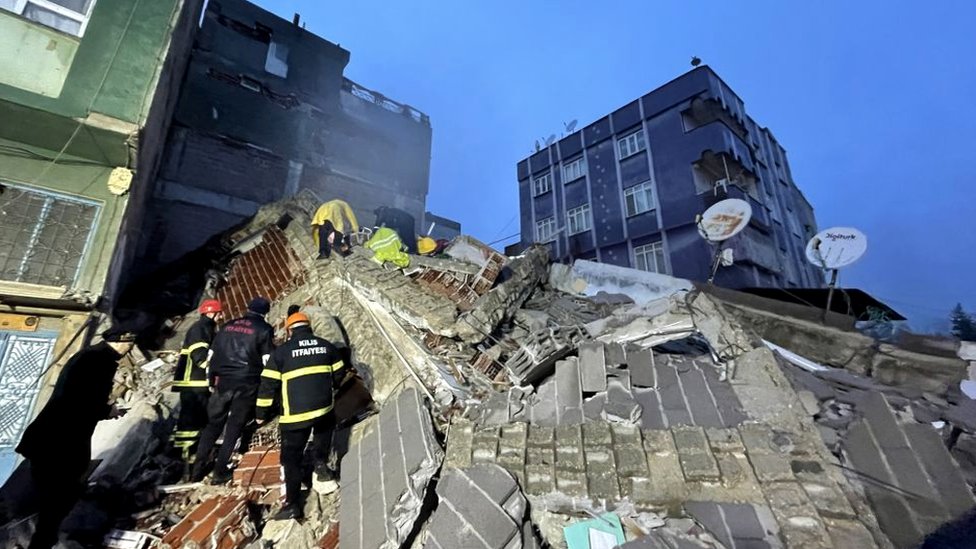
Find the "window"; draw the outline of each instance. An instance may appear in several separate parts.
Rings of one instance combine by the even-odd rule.
[[[639,130],[625,137],[621,138],[617,141],[619,159],[623,159],[644,150],[646,148],[643,130]]]
[[[51,286],[71,286],[77,278],[88,244],[89,237],[96,223],[100,208],[97,203],[38,190],[24,188],[5,184],[4,192],[0,196],[0,280],[29,283]]]
[[[555,217],[549,217],[536,222],[536,242],[544,243],[554,240],[555,232]]]
[[[12,12],[29,20],[65,33],[80,37],[84,34],[95,0],[0,0],[0,8]]]
[[[650,182],[645,182],[625,190],[625,198],[627,217],[653,210],[655,206],[652,187]]]
[[[552,186],[551,181],[551,173],[547,173],[535,179],[533,185],[534,192],[534,196],[538,196],[546,193],[550,191]]]
[[[566,183],[573,181],[582,177],[585,175],[585,163],[582,157],[581,157],[563,166],[563,182]]]
[[[666,274],[663,246],[661,241],[637,247],[634,248],[635,262],[635,267],[639,270]]]
[[[591,228],[590,215],[590,207],[588,203],[581,206],[567,211],[567,219],[568,235],[578,234],[587,231]]]
[[[288,72],[288,66],[287,62],[289,50],[288,45],[272,41],[268,45],[268,49],[265,64],[265,71],[272,74],[286,79]]]

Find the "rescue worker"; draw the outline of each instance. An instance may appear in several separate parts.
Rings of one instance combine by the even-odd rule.
[[[287,319],[286,328],[289,332],[289,339],[276,349],[261,375],[261,383],[257,405],[257,415],[259,423],[270,420],[278,413],[281,436],[281,458],[285,479],[285,505],[271,520],[299,519],[303,517],[301,491],[304,474],[303,458],[310,435],[314,432],[313,443],[314,473],[317,481],[324,484],[326,493],[337,488],[333,474],[326,464],[330,451],[335,421],[333,410],[333,397],[343,370],[343,361],[337,348],[329,341],[314,335],[307,315],[298,311]]]
[[[228,466],[232,454],[240,439],[240,452],[246,452],[253,430],[250,425],[253,421],[260,376],[273,350],[273,328],[264,320],[270,309],[270,302],[261,296],[251,301],[244,316],[227,322],[217,333],[211,345],[209,357],[209,376],[213,390],[207,405],[208,422],[201,435],[191,478],[195,482],[202,481],[217,439],[223,430],[225,436],[215,458],[212,476],[212,484],[223,484],[229,482],[232,476]]]
[[[375,230],[372,236],[364,245],[364,247],[374,252],[373,260],[381,264],[388,262],[392,263],[401,269],[409,266],[410,260],[409,256],[405,252],[405,247],[397,233],[392,229],[388,227],[382,227]]]
[[[373,210],[376,217],[375,226],[382,227],[388,227],[397,233],[410,254],[418,254],[414,217],[405,211],[397,208],[383,206]]]
[[[175,430],[172,437],[174,447],[180,449],[185,462],[190,463],[195,452],[200,433],[207,423],[207,403],[210,395],[207,371],[209,349],[222,315],[222,306],[219,300],[207,299],[202,302],[198,310],[200,317],[189,329],[186,334],[175,371],[172,390],[180,393],[180,412]]]
[[[91,456],[91,438],[98,422],[111,416],[115,406],[109,403],[115,374],[121,360],[134,346],[135,334],[112,328],[102,335],[102,342],[82,350],[70,358],[59,375],[52,394],[43,409],[25,431],[17,450],[28,461],[33,485],[39,500],[38,519],[29,549],[49,549],[57,543],[60,525],[83,493]]]
[[[319,259],[330,257],[332,250],[345,255],[350,246],[350,234],[359,230],[359,225],[355,215],[350,206],[344,201],[336,199],[323,203],[317,210],[312,220],[313,236],[319,248]]]

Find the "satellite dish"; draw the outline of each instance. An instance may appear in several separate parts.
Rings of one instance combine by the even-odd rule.
[[[824,269],[838,269],[852,264],[863,256],[867,248],[867,237],[857,229],[842,227],[835,227],[820,232],[811,239],[806,248],[806,256],[809,262]]]
[[[553,134],[546,139],[545,144],[546,146],[550,146],[555,140],[557,135]]]
[[[578,123],[579,122],[575,119],[564,125],[566,126],[565,127],[565,132],[570,133],[574,131]]]
[[[749,203],[740,199],[725,199],[711,206],[697,220],[698,230],[702,237],[711,242],[720,242],[728,239],[742,231],[751,219],[752,209]]]

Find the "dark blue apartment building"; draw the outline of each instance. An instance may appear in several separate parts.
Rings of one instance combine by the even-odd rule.
[[[728,287],[822,287],[823,273],[804,259],[804,247],[817,230],[813,209],[793,181],[786,154],[771,132],[746,115],[743,101],[706,65],[692,70],[593,123],[545,147],[517,164],[520,198],[521,240],[518,247],[535,242],[548,243],[558,261],[587,259],[698,280],[707,280],[714,249],[698,235],[694,218],[712,204],[726,198],[740,198],[750,202],[754,215],[748,227],[725,245],[733,248],[735,264],[720,269],[715,283]]]

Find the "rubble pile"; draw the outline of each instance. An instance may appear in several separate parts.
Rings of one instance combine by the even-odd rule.
[[[251,451],[237,464],[232,487],[164,485],[162,472],[137,484],[156,482],[156,500],[143,502],[131,520],[115,523],[115,528],[151,533],[163,547],[338,547],[360,549],[416,548],[763,547],[911,547],[976,504],[965,474],[941,441],[934,424],[964,441],[973,433],[972,419],[950,420],[971,409],[957,394],[924,392],[838,367],[826,366],[764,340],[739,309],[687,281],[587,262],[552,266],[544,246],[509,259],[471,238],[459,238],[437,258],[417,258],[403,271],[374,262],[369,251],[354,246],[350,256],[318,261],[309,233],[309,219],[320,201],[308,192],[262,209],[248,226],[227,237],[232,254],[215,290],[228,303],[244,303],[256,294],[274,297],[268,320],[279,326],[289,305],[300,305],[318,333],[345,349],[357,376],[338,391],[336,449],[340,491],[324,495],[310,489],[303,522],[268,520],[281,501],[281,480],[274,426],[262,428]],[[136,418],[162,407],[164,367],[158,380],[141,380],[123,400]],[[147,446],[126,469],[132,478],[160,454]]]

